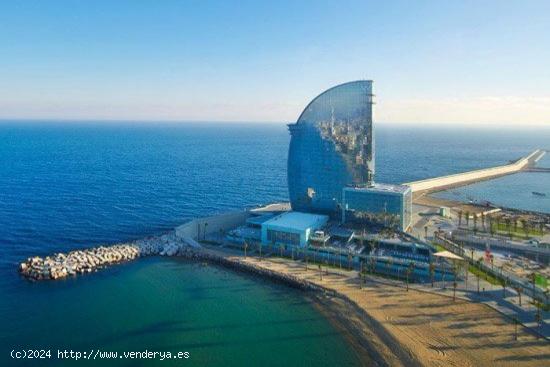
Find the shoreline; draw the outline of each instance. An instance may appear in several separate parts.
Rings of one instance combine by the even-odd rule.
[[[488,306],[463,300],[452,302],[446,297],[413,289],[406,291],[396,285],[382,284],[369,276],[361,285],[356,271],[323,268],[320,272],[311,263],[308,270],[302,261],[276,257],[257,258],[249,256],[245,258],[240,251],[207,244],[197,247],[176,236],[175,231],[132,243],[141,243],[141,250],[135,258],[153,256],[172,256],[200,263],[205,263],[256,276],[300,290],[349,342],[361,359],[373,365],[392,366],[487,365],[487,364],[536,366],[550,361],[550,356],[547,352],[548,341],[536,339],[527,329],[520,327],[518,341],[513,341],[514,327],[504,316]],[[105,267],[101,265],[91,271]]]
[[[408,349],[398,341],[376,320],[370,316],[367,312],[346,296],[328,288],[298,278],[249,263],[222,251],[208,247],[206,252],[196,253],[189,253],[192,257],[184,257],[188,260],[202,262],[210,262],[215,266],[250,275],[258,276],[263,279],[302,291],[305,298],[342,334],[362,360],[374,366],[423,366],[411,353],[404,352]],[[261,261],[270,261],[265,259]]]
[[[364,353],[378,365],[463,365],[485,365],[489,364],[537,366],[550,360],[550,355],[544,353],[549,343],[545,340],[535,338],[528,329],[520,328],[518,341],[513,340],[513,325],[504,316],[488,306],[461,300],[452,303],[448,297],[414,290],[407,292],[400,287],[376,284],[374,279],[365,284],[363,290],[369,289],[373,297],[366,296],[357,297],[361,292],[356,281],[352,286],[355,275],[345,278],[343,283],[340,275],[330,272],[326,277],[336,278],[339,285],[333,284],[323,285],[316,281],[316,271],[311,268],[305,278],[296,276],[291,272],[307,273],[302,262],[277,258],[236,258],[235,254],[221,249],[217,251],[209,247],[208,251],[214,251],[224,258],[223,262],[230,261],[238,271],[249,271],[254,274],[267,276],[277,281],[283,277],[287,283],[289,279],[296,279],[299,288],[309,282],[308,289],[316,294],[316,300],[328,319],[345,335],[359,353]],[[400,313],[398,318],[386,313],[392,307],[396,307]],[[395,299],[407,304],[401,305]],[[258,267],[264,269],[258,273]],[[435,326],[436,322],[444,325]]]

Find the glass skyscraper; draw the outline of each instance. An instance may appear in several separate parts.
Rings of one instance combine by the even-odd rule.
[[[289,193],[292,209],[296,211],[327,213],[336,213],[342,209],[342,189],[348,186],[367,186],[372,182],[374,174],[374,141],[372,125],[372,81],[362,80],[338,85],[322,93],[309,103],[295,124],[289,124],[291,137],[288,160],[288,181]]]

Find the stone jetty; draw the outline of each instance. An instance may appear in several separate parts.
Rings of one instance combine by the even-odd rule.
[[[33,280],[52,280],[61,279],[71,276],[93,272],[111,265],[129,261],[142,257],[153,256],[176,256],[203,263],[212,263],[237,270],[255,274],[264,277],[301,289],[328,291],[316,285],[288,274],[280,273],[242,261],[238,257],[228,256],[213,250],[204,248],[192,239],[177,236],[175,230],[162,235],[144,238],[132,242],[72,251],[66,254],[60,253],[44,257],[37,256],[29,258],[20,264],[20,271],[23,276]]]
[[[174,231],[162,235],[144,238],[132,242],[72,251],[68,253],[59,253],[52,256],[41,257],[37,256],[29,258],[20,264],[19,269],[22,275],[30,279],[38,280],[59,279],[78,274],[89,273],[113,264],[130,261],[143,256],[171,256],[184,255],[188,250],[200,247],[195,241],[177,236]]]

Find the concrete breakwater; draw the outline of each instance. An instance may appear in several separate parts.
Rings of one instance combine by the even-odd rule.
[[[515,173],[534,165],[545,153],[543,150],[537,149],[528,155],[512,163],[505,165],[461,173],[421,180],[413,182],[404,183],[403,185],[410,186],[413,193],[439,191],[453,187],[463,186],[475,182],[494,178]]]
[[[79,274],[89,273],[113,264],[130,261],[142,256],[152,256],[156,255],[167,256],[173,256],[182,254],[191,249],[199,247],[195,241],[178,235],[173,231],[162,235],[144,238],[132,242],[72,251],[67,253],[58,253],[52,256],[41,257],[37,256],[29,258],[20,264],[19,269],[22,275],[30,279],[38,280],[59,279]]]

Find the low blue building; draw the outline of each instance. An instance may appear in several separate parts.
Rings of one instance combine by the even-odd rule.
[[[322,215],[292,211],[277,215],[261,224],[261,239],[263,244],[281,244],[306,247],[310,236],[314,231],[323,227],[328,222],[329,218],[327,215]]]
[[[411,225],[412,215],[412,192],[410,187],[403,185],[393,185],[376,183],[369,186],[363,187],[347,187],[343,189],[343,193],[342,222],[346,222],[349,216],[357,215],[361,213],[368,215],[372,219],[377,218],[386,226],[397,225],[401,231],[407,231]]]

